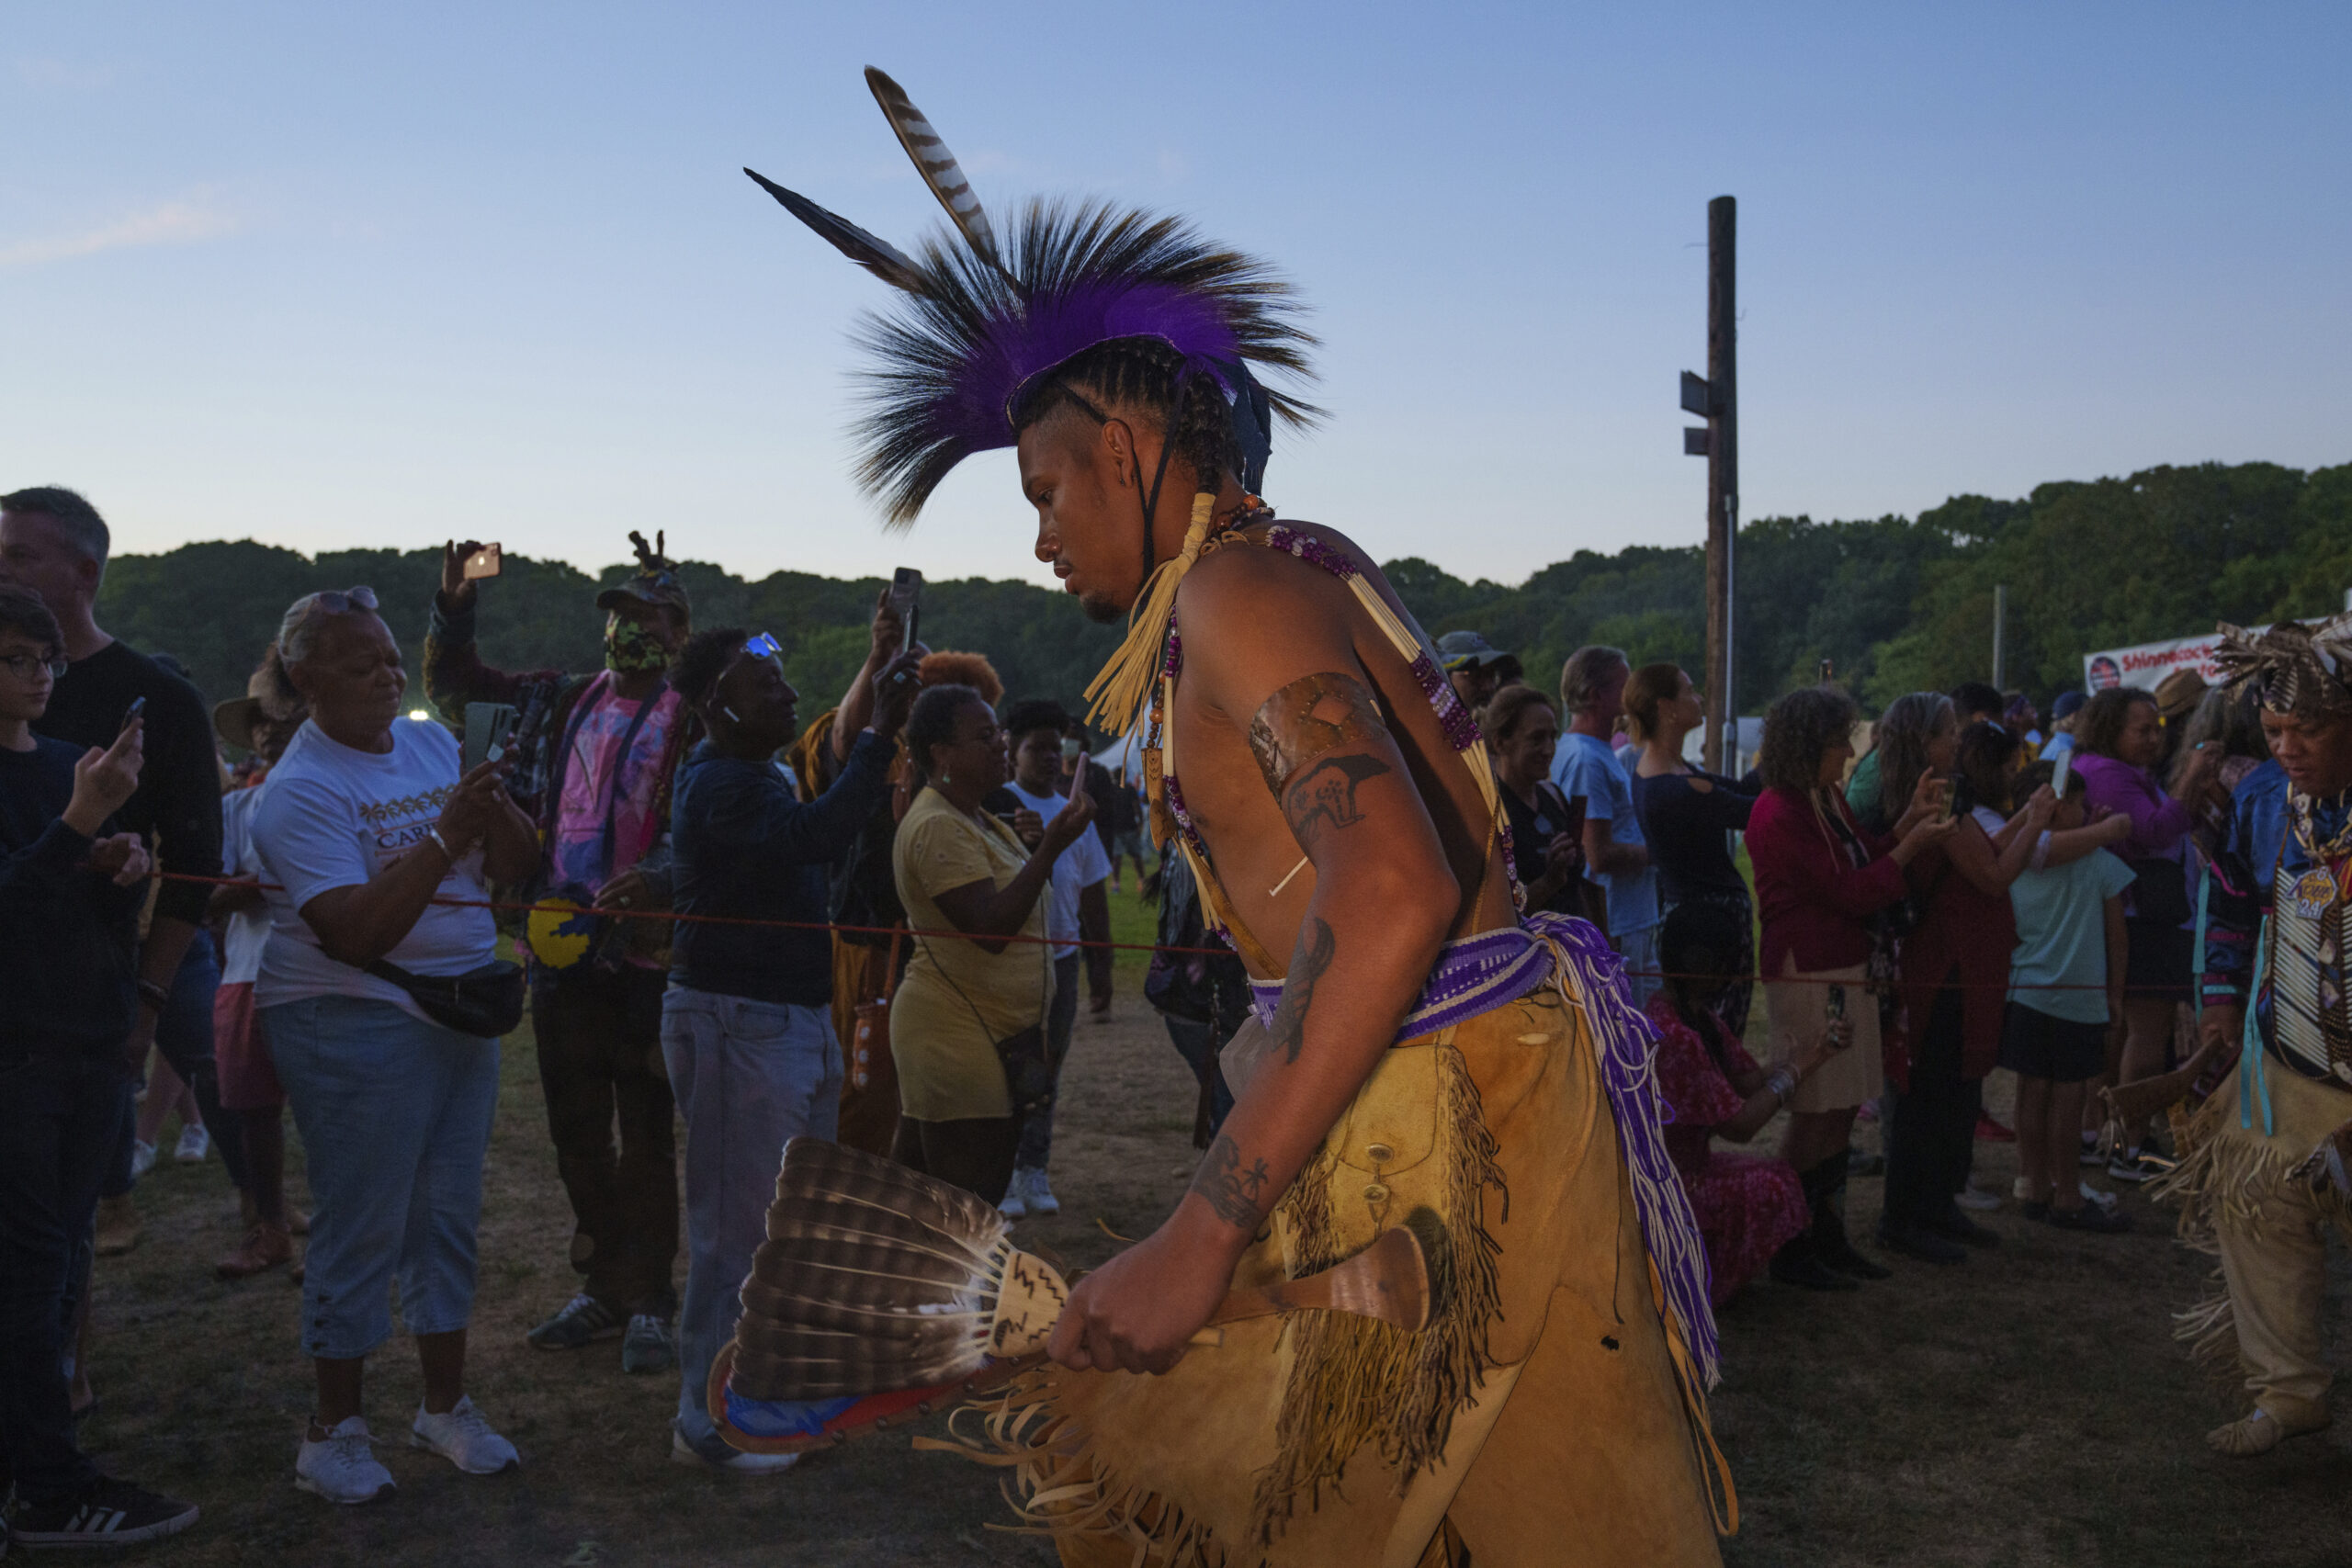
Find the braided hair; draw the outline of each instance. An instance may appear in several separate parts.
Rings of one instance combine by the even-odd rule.
[[[1013,412],[1015,433],[1028,429],[1062,407],[1074,407],[1100,423],[1123,409],[1140,411],[1154,419],[1170,451],[1193,467],[1198,488],[1214,489],[1220,479],[1240,471],[1242,456],[1235,429],[1233,407],[1219,381],[1204,371],[1188,368],[1185,355],[1156,336],[1111,339],[1084,350],[1040,379]]]

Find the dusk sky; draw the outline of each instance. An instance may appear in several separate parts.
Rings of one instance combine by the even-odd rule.
[[[1091,194],[1186,214],[1210,235],[1272,259],[1315,307],[1329,425],[1278,446],[1265,490],[1281,511],[1346,528],[1371,550],[1512,582],[1578,549],[1693,543],[1702,533],[1704,463],[1681,456],[1676,372],[1702,368],[1706,202],[1740,199],[1744,516],[1865,517],[2167,463],[2352,461],[2352,221],[2351,6],[42,6],[0,2],[0,486],[71,483],[107,513],[125,552],[244,536],[308,551],[476,536],[592,568],[625,558],[628,527],[667,528],[673,552],[739,570],[1048,578],[1006,453],[965,465],[909,536],[887,535],[848,477],[852,324],[888,292],[796,223],[738,171],[746,163],[903,246],[940,220],[859,77],[870,62],[905,84],[1001,216],[1031,193]]]

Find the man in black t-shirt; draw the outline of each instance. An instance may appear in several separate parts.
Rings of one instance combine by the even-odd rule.
[[[112,743],[133,703],[144,699],[145,762],[136,791],[119,813],[121,826],[147,840],[161,872],[209,877],[220,874],[221,790],[209,716],[196,689],[100,629],[93,611],[111,543],[107,526],[91,503],[71,490],[46,486],[0,495],[0,581],[28,587],[40,596],[61,627],[68,665],[34,731],[81,747]],[[210,1042],[210,991],[217,985],[218,961],[203,925],[211,887],[200,883],[165,881],[158,893],[139,956],[136,1014],[121,1050],[126,1077],[142,1071],[150,1048],[160,1043],[175,1070],[188,1083],[232,1181],[243,1190],[245,1176],[236,1123],[220,1111]],[[107,1189],[99,1223],[102,1251],[125,1251],[137,1235],[136,1215],[129,1211],[129,1122]],[[167,1013],[187,1027],[157,1029]]]

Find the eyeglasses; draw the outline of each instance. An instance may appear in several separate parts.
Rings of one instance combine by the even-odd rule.
[[[995,743],[1000,741],[1004,732],[1000,725],[992,723],[982,729],[971,734],[957,737],[952,743],[965,745]]]
[[[70,662],[61,655],[19,654],[0,657],[0,665],[8,668],[17,679],[30,682],[44,667],[53,679],[62,679],[68,671]]]
[[[741,651],[744,655],[756,659],[781,659],[782,653],[781,644],[770,634],[761,633],[753,636],[747,640]]]
[[[343,615],[355,609],[374,613],[379,607],[379,600],[370,587],[356,586],[345,591],[321,591],[312,596],[320,612],[329,615]]]

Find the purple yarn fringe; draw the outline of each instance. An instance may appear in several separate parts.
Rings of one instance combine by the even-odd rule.
[[[1713,1389],[1719,1380],[1719,1342],[1710,1302],[1710,1269],[1696,1218],[1666,1148],[1662,1128],[1672,1118],[1657,1094],[1654,1072],[1657,1033],[1647,1018],[1634,1004],[1620,959],[1598,930],[1587,921],[1553,913],[1534,913],[1524,918],[1528,930],[1556,942],[1580,990],[1618,1130],[1645,1240],[1706,1387]]]

